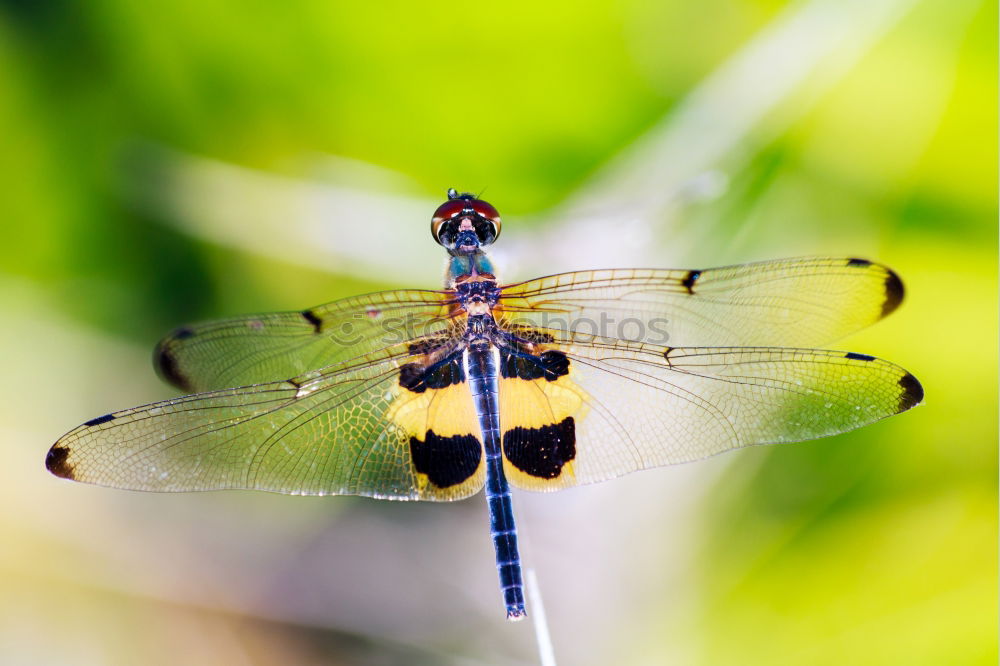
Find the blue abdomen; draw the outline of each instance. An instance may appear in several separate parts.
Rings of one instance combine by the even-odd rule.
[[[500,441],[497,350],[484,343],[478,346],[474,343],[465,353],[468,379],[482,433],[485,453],[486,473],[486,494],[490,515],[491,530],[496,556],[497,567],[508,619],[517,620],[525,616],[525,607],[522,577],[510,491],[503,469]]]

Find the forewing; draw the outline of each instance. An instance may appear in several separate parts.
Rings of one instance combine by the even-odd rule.
[[[414,466],[414,437],[424,438],[424,432],[414,431],[415,420],[398,415],[413,400],[413,394],[399,384],[399,367],[415,357],[406,344],[324,372],[315,372],[290,380],[191,395],[109,414],[92,420],[65,435],[51,448],[45,464],[57,476],[84,482],[135,490],[166,491],[249,489],[308,495],[352,494],[394,499],[455,500],[477,492],[485,479],[477,454],[461,479],[444,489],[430,485]],[[435,470],[452,464],[446,453],[431,452]],[[481,446],[477,438],[469,444]]]
[[[278,381],[359,357],[408,340],[443,333],[449,329],[449,294],[444,292],[408,290],[384,292],[346,299],[298,312],[266,313],[179,327],[159,343],[154,353],[154,364],[162,377],[182,390],[196,392]]]
[[[526,325],[671,346],[760,346],[805,347],[821,346],[874,323],[897,308],[903,297],[903,286],[898,276],[885,266],[854,258],[803,258],[762,262],[704,270],[659,270],[632,269],[587,271],[555,275],[504,287],[500,301],[500,320],[507,326]]]
[[[765,348],[673,348],[609,340],[578,341],[558,346],[568,359],[568,374],[548,384],[538,381],[537,398],[558,427],[539,440],[543,450],[545,475],[530,474],[531,456],[520,455],[528,464],[513,465],[509,455],[506,462],[513,484],[532,490],[546,490],[600,481],[637,470],[696,460],[746,446],[813,439],[852,430],[909,409],[922,401],[923,389],[909,372],[888,362],[865,355],[825,350]],[[563,466],[553,468],[552,457],[557,456]]]

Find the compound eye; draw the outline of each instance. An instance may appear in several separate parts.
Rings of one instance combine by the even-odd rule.
[[[446,243],[451,242],[454,238],[450,238],[457,229],[456,223],[451,221],[462,213],[467,207],[467,200],[455,199],[446,202],[438,207],[433,216],[431,226],[433,238],[440,244],[448,246]]]
[[[501,220],[498,212],[492,205],[469,194],[458,195],[453,191],[449,191],[450,199],[437,208],[432,219],[431,230],[436,242],[450,249],[453,248],[461,228],[471,224],[480,244],[487,245],[493,242],[500,232]]]
[[[477,199],[474,199],[467,202],[467,205],[484,218],[491,220],[499,224],[500,216],[497,210],[492,205],[485,201]]]
[[[433,216],[434,221],[443,220],[457,216],[459,214],[469,206],[469,201],[462,199],[453,199],[442,204],[438,207]]]
[[[488,219],[476,219],[472,224],[479,242],[482,245],[489,245],[495,241],[500,231],[500,221],[498,217],[496,220]]]
[[[495,241],[501,230],[501,219],[499,213],[492,205],[485,201],[478,199],[473,199],[468,202],[469,207],[477,214],[479,218],[474,224],[475,229],[481,245],[487,245]]]

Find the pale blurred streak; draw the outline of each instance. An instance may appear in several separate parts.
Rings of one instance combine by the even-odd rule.
[[[444,198],[444,189],[439,198],[422,198],[391,191],[407,189],[400,186],[402,177],[383,176],[389,172],[367,164],[335,158],[317,159],[325,176],[351,181],[344,185],[288,177],[145,144],[133,147],[130,163],[152,164],[138,170],[140,176],[130,184],[135,198],[159,218],[164,217],[183,232],[207,241],[295,264],[330,272],[382,275],[385,280],[410,280],[429,287],[440,282],[442,260],[440,249],[430,238],[430,214]]]
[[[688,94],[659,124],[614,158],[552,214],[561,224],[546,230],[543,238],[525,242],[511,251],[533,263],[549,258],[550,248],[556,252],[555,262],[574,268],[585,268],[576,257],[600,257],[606,266],[660,266],[681,258],[698,240],[715,235],[715,230],[705,225],[696,236],[670,233],[671,212],[712,180],[712,174],[737,171],[752,155],[755,149],[779,134],[810,110],[817,99],[834,85],[916,4],[915,0],[814,0],[794,3]],[[609,243],[607,229],[612,227],[624,242]],[[561,244],[559,238],[572,238],[579,243]]]
[[[558,207],[540,214],[545,229],[528,232],[508,223],[497,256],[515,277],[603,266],[663,266],[683,257],[687,248],[714,231],[706,227],[685,238],[669,228],[679,207],[724,194],[728,171],[738,169],[760,145],[795,122],[913,7],[916,0],[812,0],[793,4],[689,93],[659,124],[618,155]],[[193,236],[289,262],[338,273],[379,274],[385,279],[432,287],[439,280],[441,261],[438,249],[428,238],[428,215],[441,199],[415,196],[406,178],[375,166],[333,158],[321,181],[272,174],[201,157],[152,148],[143,157],[158,162],[167,183],[136,179],[131,185],[138,202]]]
[[[813,0],[793,4],[713,73],[704,79],[662,122],[621,153],[578,190],[560,209],[569,218],[654,218],[703,173],[724,164],[731,167],[747,156],[747,139],[753,134],[757,144],[783,131],[810,108],[803,98],[812,102],[830,88],[915,5],[915,0],[868,2],[861,0]]]

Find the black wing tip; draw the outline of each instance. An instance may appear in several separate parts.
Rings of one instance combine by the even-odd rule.
[[[922,403],[924,396],[924,390],[922,386],[915,376],[908,372],[900,378],[898,382],[902,390],[902,393],[899,400],[899,412],[905,411]]]
[[[45,462],[46,468],[49,472],[58,477],[71,480],[75,480],[75,474],[74,467],[67,461],[71,449],[55,444],[47,453]]]
[[[886,273],[884,280],[885,297],[882,305],[881,318],[886,317],[898,308],[903,299],[905,291],[901,278],[891,269],[883,265],[875,263],[869,260],[861,258],[848,258],[846,265],[850,267],[866,268],[874,265],[883,269]]]
[[[886,268],[887,274],[884,284],[885,286],[885,299],[883,303],[881,316],[885,317],[897,309],[903,300],[905,291],[902,280],[895,272],[890,269]]]
[[[178,332],[162,340],[155,348],[153,354],[153,365],[158,375],[166,382],[184,391],[193,392],[192,387],[187,377],[181,372],[177,358],[170,347],[170,341],[174,339],[185,339],[177,334],[183,331],[188,331],[188,337],[193,334],[189,329],[178,329]]]

